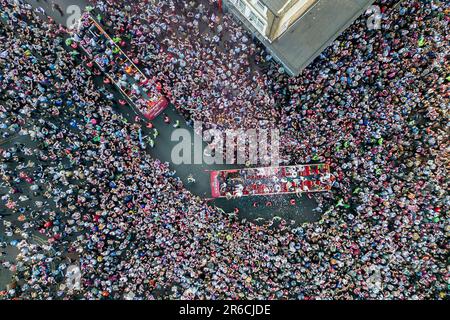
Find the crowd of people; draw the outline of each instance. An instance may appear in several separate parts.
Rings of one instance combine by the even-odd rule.
[[[94,75],[65,44],[65,29],[37,15],[23,0],[0,0],[2,6],[0,29],[0,53],[1,207],[13,215],[3,218],[6,245],[12,245],[19,251],[16,260],[0,262],[13,273],[13,281],[0,297],[26,299],[168,299],[365,299],[370,298],[403,299],[446,298],[447,291],[448,176],[448,55],[449,3],[436,0],[406,0],[393,9],[386,0],[378,1],[384,13],[381,29],[369,31],[362,16],[298,77],[290,77],[230,15],[218,12],[215,1],[186,1],[92,2],[109,33],[128,40],[124,49],[142,68],[149,78],[162,82],[165,93],[189,121],[200,119],[214,129],[279,127],[283,134],[283,156],[294,165],[322,159],[328,161],[336,178],[331,193],[317,197],[324,217],[319,223],[291,226],[284,221],[259,225],[226,216],[186,190],[167,164],[150,158],[139,140],[140,123],[129,123],[117,110],[116,102],[108,89],[96,87]],[[67,287],[66,270],[71,263],[81,266],[81,289]],[[35,241],[37,235],[47,239],[42,243]]]
[[[107,17],[103,22],[108,31],[129,41],[126,52],[131,57],[138,60],[148,76],[154,82],[161,82],[164,92],[186,117],[190,119],[204,121],[208,128],[231,129],[238,127],[257,127],[263,129],[276,126],[281,111],[274,107],[275,103],[274,97],[264,89],[274,84],[270,73],[265,75],[257,66],[268,68],[270,56],[258,55],[264,52],[262,46],[253,43],[250,36],[228,15],[222,15],[217,11],[217,1],[144,1],[133,4],[122,2],[94,1],[102,15]]]

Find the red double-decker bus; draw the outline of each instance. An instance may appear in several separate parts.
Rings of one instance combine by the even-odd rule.
[[[255,168],[236,170],[230,170],[212,171],[210,174],[211,192],[213,198],[236,198],[254,196],[259,196],[282,195],[321,192],[326,192],[330,190],[334,180],[334,176],[330,173],[330,168],[328,164],[314,164],[310,165],[304,165],[277,167]]]
[[[163,96],[161,85],[150,80],[145,75],[125,53],[117,43],[106,32],[94,18],[86,12],[81,19],[80,27],[76,32],[80,39],[80,46],[91,60],[119,90],[126,98],[131,106],[135,108],[149,120],[153,120],[159,115],[168,107],[169,103],[167,98]]]

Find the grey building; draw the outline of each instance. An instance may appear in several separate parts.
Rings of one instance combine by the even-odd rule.
[[[276,60],[282,64],[290,75],[297,75],[307,66],[333,41],[352,23],[367,10],[374,0],[224,0],[224,8],[240,20],[252,34],[256,36],[266,47]]]

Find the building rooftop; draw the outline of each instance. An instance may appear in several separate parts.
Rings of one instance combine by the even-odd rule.
[[[297,75],[315,59],[323,51],[346,29],[362,14],[364,13],[375,0],[320,0],[314,4],[279,38],[271,43],[255,30],[251,24],[246,23],[245,19],[240,19],[266,47],[271,54],[286,67],[288,73],[292,75]],[[278,3],[287,2],[281,0],[271,1],[265,0],[264,3],[274,2]],[[234,11],[238,16],[241,15],[236,11]]]

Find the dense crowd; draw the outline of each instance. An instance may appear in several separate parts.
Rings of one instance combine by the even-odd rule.
[[[379,1],[384,13],[381,30],[368,31],[363,17],[358,20],[297,78],[288,77],[280,67],[229,15],[218,13],[214,3],[177,1],[113,2],[94,1],[108,31],[127,40],[126,50],[150,78],[162,82],[166,94],[188,120],[198,119],[222,129],[278,126],[282,131],[284,157],[292,164],[308,163],[315,159],[329,161],[336,177],[332,193],[318,197],[324,219],[317,223],[292,228],[285,223],[257,225],[228,218],[188,192],[165,164],[150,158],[138,140],[140,124],[127,122],[117,110],[115,101],[108,89],[97,89],[94,76],[64,44],[65,30],[51,22],[40,18],[21,0],[0,0],[2,6],[0,32],[0,73],[1,185],[2,207],[13,213],[14,220],[4,217],[5,237],[18,236],[11,242],[19,252],[16,261],[0,261],[14,273],[13,282],[1,295],[5,298],[61,299],[65,298],[204,299],[238,298],[349,299],[378,298],[402,299],[445,298],[447,290],[448,178],[448,40],[449,5],[443,1],[406,1],[392,9],[387,1]],[[67,288],[65,273],[72,262],[81,266],[82,282],[80,291]],[[36,233],[49,240],[37,244]]]

